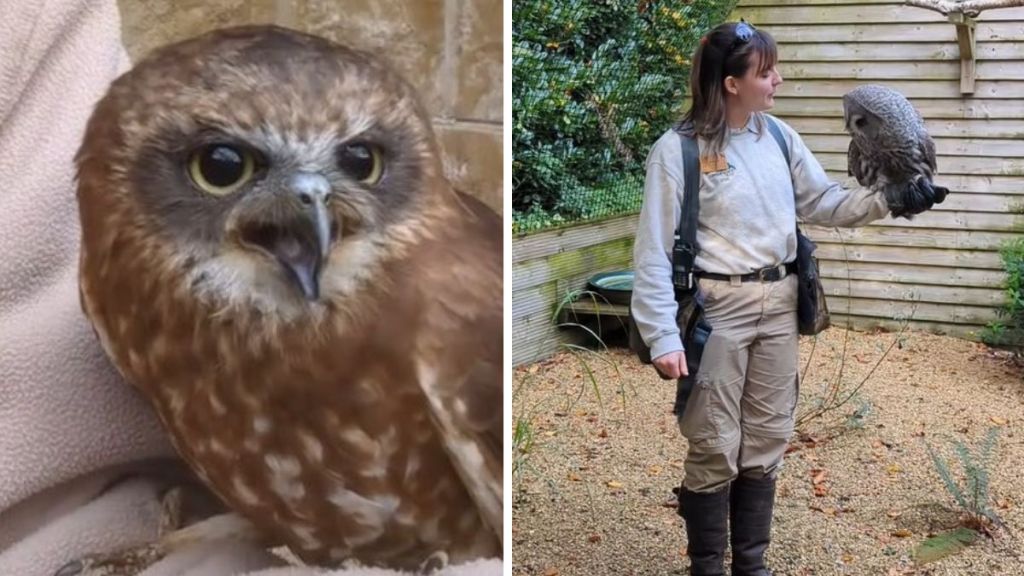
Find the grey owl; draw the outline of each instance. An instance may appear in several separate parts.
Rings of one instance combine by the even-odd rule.
[[[862,85],[843,96],[845,128],[852,137],[848,152],[848,171],[863,186],[883,189],[893,217],[908,217],[922,212],[943,201],[948,192],[947,188],[934,185],[932,180],[936,169],[935,147],[919,113],[903,95],[890,88],[879,85]]]

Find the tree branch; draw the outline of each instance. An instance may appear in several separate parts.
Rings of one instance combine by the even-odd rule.
[[[952,13],[961,13],[971,17],[977,17],[982,10],[1024,6],[1024,0],[963,0],[959,1],[953,0],[905,0],[906,5],[922,8],[939,12],[944,15]]]

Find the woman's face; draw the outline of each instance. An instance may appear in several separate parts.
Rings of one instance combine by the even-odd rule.
[[[774,96],[778,85],[782,83],[782,78],[775,65],[761,71],[756,55],[751,55],[755,60],[748,69],[745,75],[739,78],[730,77],[726,79],[726,87],[727,93],[733,94],[741,107],[750,112],[757,112],[769,110],[774,106]]]

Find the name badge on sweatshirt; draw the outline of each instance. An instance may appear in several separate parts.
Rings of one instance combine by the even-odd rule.
[[[724,154],[719,154],[715,156],[703,156],[700,158],[701,174],[711,174],[728,170],[730,167]]]

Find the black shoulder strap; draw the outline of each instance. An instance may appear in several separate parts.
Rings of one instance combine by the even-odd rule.
[[[786,160],[787,166],[790,166],[790,159],[788,146],[778,125],[771,117],[765,115],[764,118],[768,126],[769,130],[779,146]]]
[[[699,209],[700,166],[699,155],[699,147],[696,136],[686,136],[680,132],[682,159],[684,174],[684,191],[682,211],[675,235],[673,250],[673,282],[676,290],[689,290],[694,287],[693,274],[695,257],[699,251],[699,245],[696,238]]]
[[[681,136],[682,156],[684,175],[684,187],[683,210],[676,234],[687,243],[697,247],[696,230],[699,209],[700,168],[698,143],[695,137]]]

